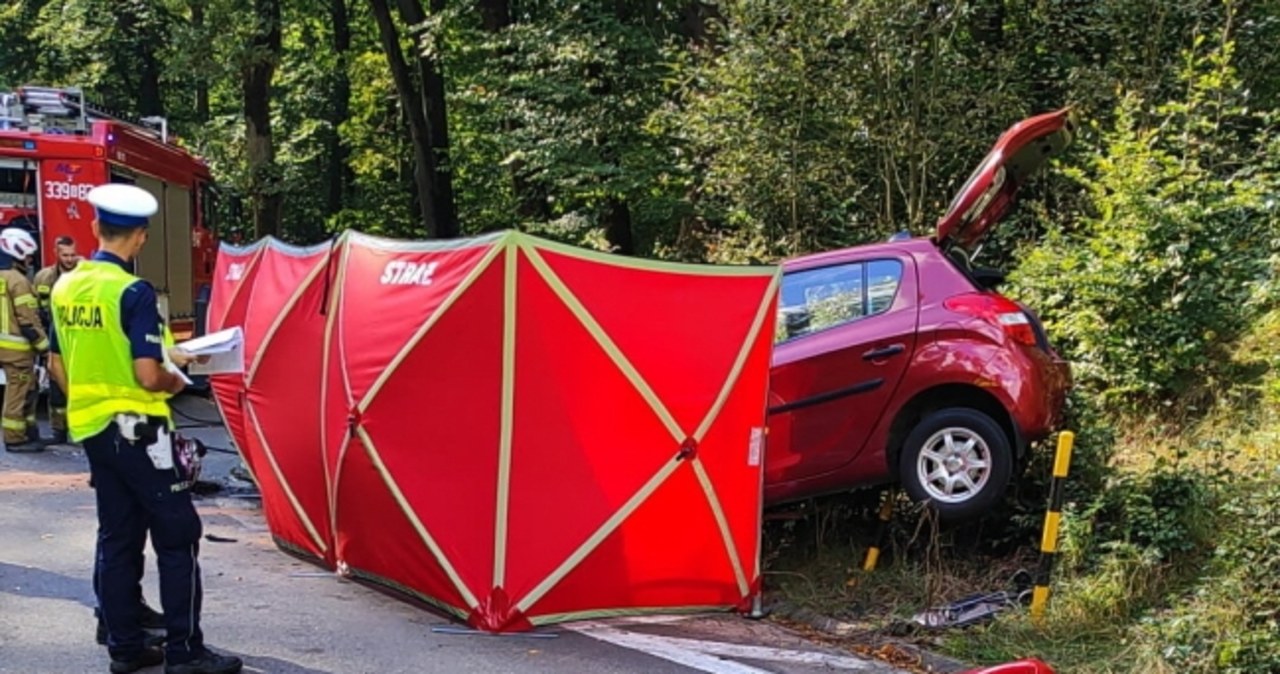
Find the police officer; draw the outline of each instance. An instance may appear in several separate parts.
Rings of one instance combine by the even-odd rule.
[[[35,421],[34,407],[30,405],[29,393],[33,385],[36,353],[48,350],[49,344],[38,316],[38,302],[26,275],[28,261],[37,249],[34,239],[24,228],[8,227],[0,232],[0,362],[6,377],[3,411],[0,417],[6,449],[11,452],[36,452],[44,449]]]
[[[153,287],[128,271],[146,241],[148,218],[159,209],[155,199],[146,191],[130,185],[112,184],[96,187],[86,196],[96,209],[95,233],[99,242],[99,252],[57,281],[52,291],[53,326],[50,374],[67,391],[69,436],[83,443],[95,486],[99,524],[96,593],[108,634],[111,673],[124,674],[165,662],[165,674],[236,674],[243,668],[240,659],[216,654],[205,647],[199,624],[203,586],[197,559],[201,525],[189,492],[190,484],[176,467],[169,437],[173,424],[167,400],[185,387],[182,379],[172,368]],[[156,555],[167,634],[165,648],[146,646],[138,615],[142,551],[149,532]]]
[[[55,242],[56,259],[55,263],[41,269],[35,274],[33,282],[40,307],[40,316],[44,327],[47,332],[51,323],[50,306],[50,294],[53,286],[62,275],[73,270],[79,261],[74,240],[67,236],[59,236]],[[48,393],[50,427],[53,435],[52,440],[53,444],[65,444],[67,440],[65,410],[66,404],[65,393],[51,380]]]

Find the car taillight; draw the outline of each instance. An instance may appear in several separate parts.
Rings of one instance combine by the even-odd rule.
[[[999,327],[1014,341],[1034,347],[1037,343],[1036,336],[1029,318],[1016,303],[1000,295],[983,293],[970,293],[949,298],[943,302],[945,309],[985,320]]]

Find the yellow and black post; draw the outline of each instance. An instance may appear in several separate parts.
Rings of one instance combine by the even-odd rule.
[[[1074,432],[1064,431],[1060,434],[1054,463],[1050,491],[1050,503],[1046,515],[1041,547],[1041,556],[1035,579],[1031,607],[1032,618],[1038,621],[1043,615],[1049,596],[1049,584],[1053,564],[1057,551],[1058,537],[1064,491],[1063,485],[1068,474],[1074,440]]]
[[[868,573],[876,568],[888,527],[893,515],[895,493],[891,488],[884,493],[878,516],[878,525],[874,543],[868,550],[864,561],[863,570]]]

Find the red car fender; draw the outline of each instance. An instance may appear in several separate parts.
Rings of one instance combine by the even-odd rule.
[[[1055,674],[1053,669],[1043,662],[1034,658],[1030,658],[1009,663],[978,669],[968,670],[961,674]]]
[[[906,401],[924,391],[946,384],[960,384],[974,386],[992,394],[1015,419],[1021,402],[1013,396],[1023,390],[1018,380],[1023,374],[1016,365],[1001,358],[1006,350],[998,345],[976,339],[966,338],[930,343],[919,349],[913,356],[913,361],[894,396],[894,409],[899,409]]]

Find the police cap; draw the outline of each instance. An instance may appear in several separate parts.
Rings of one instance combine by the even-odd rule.
[[[147,191],[133,185],[113,183],[94,187],[87,193],[86,198],[96,209],[99,224],[120,228],[146,227],[150,216],[158,211],[158,201]]]

